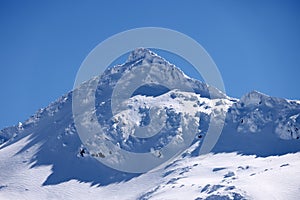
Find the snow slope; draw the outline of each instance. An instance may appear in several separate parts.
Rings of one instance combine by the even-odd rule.
[[[58,184],[41,185],[52,172],[52,165],[44,165],[37,167],[32,167],[31,159],[37,152],[41,145],[35,145],[22,154],[15,155],[22,147],[30,142],[29,136],[21,140],[3,149],[0,154],[1,166],[0,175],[1,179],[0,183],[0,199],[109,199],[295,199],[299,199],[300,157],[300,153],[288,154],[281,156],[272,156],[264,158],[260,157],[240,155],[233,153],[229,153],[211,154],[198,157],[187,157],[176,160],[167,167],[154,172],[150,172],[124,182],[116,182],[105,186],[93,185],[89,182],[82,182],[75,178]],[[84,170],[80,173],[89,173]],[[90,158],[82,158],[86,160]]]
[[[126,63],[106,70],[102,76],[96,77],[84,83],[74,91],[70,92],[18,125],[1,130],[0,137],[1,144],[0,149],[0,199],[144,199],[298,199],[300,190],[300,138],[300,106],[299,101],[287,100],[268,96],[255,91],[249,93],[239,100],[228,97],[216,89],[186,76],[182,71],[149,50],[140,48],[131,53]],[[190,147],[166,166],[155,171],[144,173],[131,173],[115,170],[97,161],[95,157],[101,155],[117,162],[120,160],[118,152],[101,151],[101,154],[89,148],[83,158],[78,153],[83,147],[75,126],[72,111],[72,95],[82,98],[83,111],[75,114],[75,118],[80,120],[83,126],[96,130],[98,123],[105,128],[105,138],[125,150],[139,153],[150,152],[157,156],[164,156],[159,149],[172,142],[171,137],[178,141],[182,140],[182,133],[188,125],[196,130]],[[111,109],[111,97],[123,75],[132,71],[145,64],[156,66],[160,75],[172,82],[180,81],[191,86],[193,91],[164,87],[154,82],[138,87],[126,102],[120,102],[117,112]],[[226,115],[225,125],[221,135],[211,154],[199,156],[199,151],[205,138],[210,118],[216,119]],[[151,122],[149,116],[151,111],[164,121],[164,128],[153,126],[147,133],[159,133],[147,140],[135,137]],[[91,100],[82,92],[86,90],[95,94],[95,107],[90,110],[84,108]],[[149,75],[150,79],[155,80],[156,72]],[[96,84],[95,92],[91,88]]]

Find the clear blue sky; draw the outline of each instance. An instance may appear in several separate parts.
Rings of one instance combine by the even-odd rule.
[[[273,96],[295,99],[300,99],[300,1],[266,1],[262,0],[252,1],[181,1],[177,3],[171,0],[161,1],[85,1],[81,0],[63,1],[30,1],[1,0],[0,5],[0,88],[1,92],[0,109],[0,129],[26,119],[38,109],[46,106],[51,102],[72,89],[76,73],[82,61],[96,45],[110,36],[119,32],[134,28],[148,26],[155,26],[173,29],[186,34],[198,41],[208,52],[216,63],[223,77],[227,94],[234,97],[240,97],[244,94],[254,89]]]

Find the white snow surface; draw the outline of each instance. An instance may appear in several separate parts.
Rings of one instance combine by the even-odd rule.
[[[1,150],[0,159],[0,199],[101,199],[198,199],[212,198],[219,199],[240,199],[239,194],[245,199],[299,199],[300,185],[299,186],[300,174],[300,153],[288,154],[280,156],[272,156],[264,158],[253,156],[239,155],[235,153],[224,153],[203,155],[198,157],[180,158],[173,161],[168,168],[146,173],[127,182],[115,183],[106,186],[92,185],[89,183],[80,182],[75,179],[64,182],[59,184],[42,186],[42,184],[51,173],[51,165],[47,165],[38,167],[32,167],[30,160],[38,150],[41,144],[37,144],[21,154],[15,155],[20,149],[30,141],[29,137],[26,137],[21,140]]]

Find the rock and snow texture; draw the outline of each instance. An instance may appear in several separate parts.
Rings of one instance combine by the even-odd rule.
[[[51,104],[47,108],[41,109],[26,121],[0,131],[0,195],[0,199],[167,199],[299,199],[300,189],[300,102],[271,97],[255,91],[245,95],[239,100],[228,97],[219,91],[188,77],[179,69],[154,53],[142,48],[132,52],[126,63],[106,70],[102,76],[96,77],[84,83],[74,91],[70,92]],[[194,122],[197,129],[194,140],[189,148],[167,166],[154,172],[139,174],[121,172],[110,168],[95,160],[94,156],[112,156],[116,152],[105,152],[97,153],[86,150],[83,158],[79,153],[83,146],[76,129],[72,113],[72,95],[84,95],[85,89],[96,96],[94,109],[84,110],[76,115],[83,125],[96,130],[100,123],[107,131],[104,137],[123,149],[136,152],[151,152],[157,156],[162,156],[158,150],[169,142],[171,137],[176,137],[180,142],[183,132],[183,124]],[[156,83],[146,84],[136,89],[124,105],[120,112],[114,113],[111,108],[111,97],[118,81],[123,75],[145,64],[158,66],[169,81],[179,79],[189,84],[193,91],[183,91],[178,89],[163,87]],[[199,156],[199,150],[206,135],[210,118],[216,118],[227,115],[223,132],[211,154]],[[166,123],[164,128],[146,126],[151,122],[150,112]],[[148,133],[159,132],[158,136],[149,140],[137,139],[136,135],[146,128]],[[87,95],[82,100],[83,107],[91,102]],[[89,89],[96,84],[96,90]]]

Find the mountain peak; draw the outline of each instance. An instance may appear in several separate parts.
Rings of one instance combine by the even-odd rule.
[[[126,62],[127,63],[135,63],[139,61],[150,64],[158,64],[174,68],[175,66],[160,56],[150,50],[146,48],[141,47],[134,50],[130,53]],[[182,73],[184,73],[178,68],[176,69]]]
[[[128,56],[127,62],[132,62],[142,59],[153,57],[155,57],[159,56],[148,49],[144,48],[138,48],[136,49],[130,53],[129,58]]]

